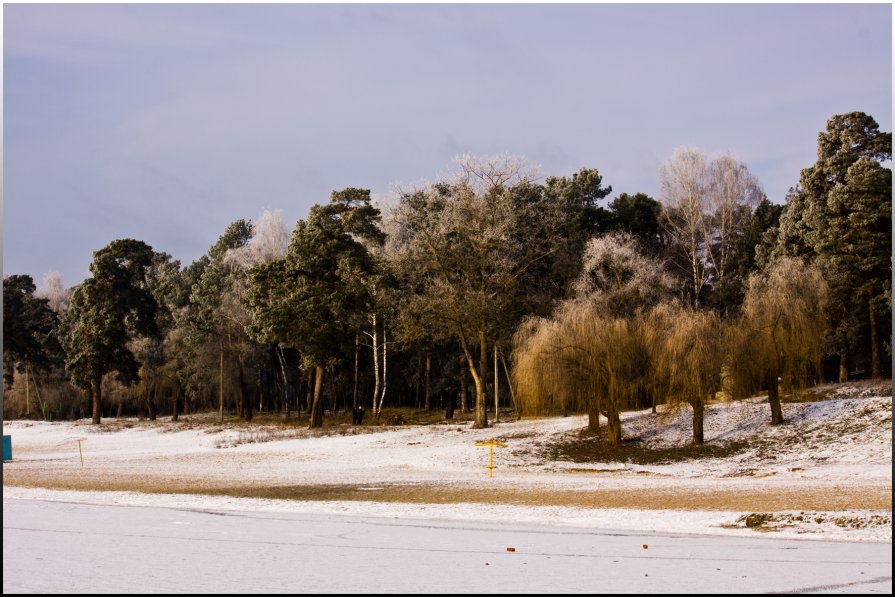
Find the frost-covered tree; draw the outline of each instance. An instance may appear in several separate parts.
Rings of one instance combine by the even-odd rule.
[[[47,273],[43,280],[43,287],[35,293],[35,296],[47,299],[50,308],[57,313],[62,313],[68,307],[73,289],[64,287],[60,273],[54,270]]]
[[[485,159],[472,169],[461,163],[460,175],[427,188],[403,193],[396,211],[398,258],[402,272],[413,284],[413,293],[403,310],[405,328],[457,339],[476,388],[475,428],[487,427],[486,400],[487,377],[494,344],[510,335],[510,331],[540,296],[557,295],[548,287],[552,282],[548,276],[534,276],[535,272],[561,271],[559,256],[563,254],[561,245],[566,238],[574,243],[580,236],[573,227],[586,228],[586,223],[576,217],[584,211],[574,205],[589,206],[591,196],[605,196],[597,171],[585,171],[579,178],[549,180],[546,187],[534,184],[524,168],[517,167],[517,162]],[[546,292],[539,296],[537,283],[546,288]],[[584,198],[579,190],[590,193]]]
[[[283,222],[282,215],[282,210],[264,210],[252,225],[251,237],[242,245],[227,249],[224,258],[226,262],[246,270],[281,258],[285,255],[289,242],[289,234]]]
[[[761,186],[743,163],[728,155],[711,158],[701,151],[692,149],[677,149],[671,159],[659,170],[660,199],[664,207],[664,227],[678,256],[676,262],[681,272],[688,281],[689,293],[694,305],[707,304],[709,291],[723,290],[728,282],[731,265],[744,223],[762,198]]]

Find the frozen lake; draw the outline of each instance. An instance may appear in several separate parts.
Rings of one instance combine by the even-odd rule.
[[[663,533],[649,534],[500,522],[490,523],[247,511],[235,512],[3,499],[3,592],[112,593],[161,592],[242,593],[281,592],[390,592],[611,593],[876,592],[891,594],[892,543],[865,543]]]

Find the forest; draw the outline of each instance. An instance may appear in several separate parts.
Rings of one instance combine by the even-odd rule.
[[[503,407],[521,415],[588,413],[589,429],[611,445],[622,443],[621,411],[673,405],[693,410],[693,444],[704,442],[703,413],[708,401],[767,393],[771,423],[784,423],[781,397],[817,383],[892,376],[891,136],[864,112],[833,115],[817,138],[817,161],[798,172],[783,204],[770,201],[745,163],[730,155],[711,155],[693,148],[677,149],[658,170],[659,195],[614,193],[595,167],[564,176],[545,176],[517,155],[457,156],[455,169],[435,183],[400,189],[388,204],[376,204],[367,188],[344,188],[316,206],[289,232],[277,210],[231,223],[202,257],[187,265],[137,239],[115,239],[92,254],[91,276],[69,289],[50,273],[39,290],[28,274],[5,275],[3,282],[3,418],[67,419],[136,416],[154,418],[204,412],[250,421],[259,411],[321,427],[336,413],[365,408],[365,424],[384,423],[383,409],[400,407],[472,414],[474,428],[487,428]]]

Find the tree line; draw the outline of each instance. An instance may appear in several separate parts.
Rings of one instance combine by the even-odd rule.
[[[4,276],[4,385],[19,398],[4,402],[4,417],[101,417],[139,410],[149,417],[212,409],[251,421],[256,411],[306,416],[311,427],[322,427],[326,413],[362,406],[378,418],[384,405],[474,411],[474,427],[486,427],[502,403],[522,412],[588,412],[592,432],[605,417],[607,442],[621,442],[620,411],[666,404],[688,405],[694,413],[693,442],[702,443],[704,405],[721,391],[733,398],[768,392],[772,423],[784,422],[779,394],[820,381],[891,375],[891,299],[891,149],[891,138],[869,115],[857,112],[834,116],[819,135],[817,163],[803,169],[784,206],[770,202],[746,164],[729,155],[711,156],[697,149],[678,149],[659,171],[659,197],[622,193],[607,201],[612,192],[596,168],[544,179],[524,158],[458,156],[455,171],[432,184],[400,189],[390,204],[375,206],[368,189],[346,187],[316,206],[288,232],[279,213],[266,211],[255,221],[233,221],[203,256],[188,266],[136,239],[117,239],[93,254],[89,278],[67,290],[53,274],[39,293],[30,275]]]

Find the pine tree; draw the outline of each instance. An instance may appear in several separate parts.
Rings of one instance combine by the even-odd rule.
[[[891,264],[878,256],[891,254],[891,171],[880,165],[892,155],[892,133],[881,132],[874,118],[860,111],[833,116],[818,137],[818,161],[812,166],[802,170],[798,187],[791,189],[780,223],[780,236],[773,256],[787,255],[804,257],[818,262],[830,287],[829,316],[831,333],[828,342],[828,352],[839,354],[839,381],[847,381],[850,368],[862,360],[869,362],[872,375],[881,375],[878,329],[886,326],[891,316]],[[862,339],[855,349],[853,341],[856,337]],[[869,328],[869,338],[861,330]]]
[[[313,205],[306,220],[298,221],[285,257],[252,270],[248,303],[253,319],[251,332],[256,336],[299,351],[306,365],[314,371],[314,386],[310,427],[321,427],[323,423],[323,407],[321,396],[326,369],[345,346],[353,345],[359,322],[365,314],[369,301],[367,280],[374,272],[374,265],[366,243],[382,244],[384,236],[378,226],[380,211],[371,205],[370,190],[349,188],[333,193],[329,205]]]
[[[159,333],[157,317],[158,305],[146,283],[147,270],[152,266],[154,254],[150,246],[141,241],[131,239],[115,240],[95,254],[90,267],[92,275],[74,291],[69,308],[63,316],[63,332],[61,340],[66,353],[66,366],[75,385],[93,393],[93,424],[100,424],[102,409],[102,379],[108,373],[115,372],[123,385],[131,385],[139,381],[139,363],[127,344],[136,337],[156,337]]]
[[[35,296],[36,287],[30,275],[12,275],[4,278],[3,283],[3,368],[4,382],[7,388],[12,387],[14,372],[25,373],[33,369],[47,369],[62,356],[57,337],[58,318],[49,305],[49,300]]]

